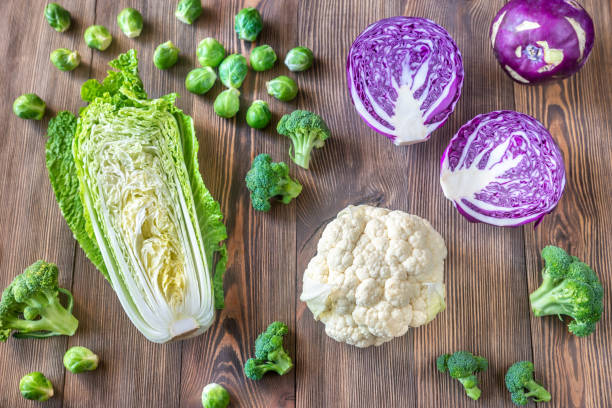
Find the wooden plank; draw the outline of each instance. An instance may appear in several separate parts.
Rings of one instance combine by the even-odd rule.
[[[250,71],[241,89],[241,110],[235,119],[227,120],[215,115],[212,108],[213,100],[223,89],[220,84],[203,97],[188,95],[184,99],[186,110],[193,113],[201,145],[201,169],[206,184],[221,203],[230,237],[228,241],[229,261],[225,280],[226,306],[208,333],[184,343],[181,397],[181,406],[201,407],[200,395],[203,386],[211,382],[223,384],[231,394],[233,406],[272,407],[290,407],[295,405],[294,372],[282,377],[271,375],[258,382],[246,379],[243,373],[243,365],[248,358],[253,356],[255,339],[272,321],[279,320],[287,323],[292,333],[286,342],[287,350],[293,350],[295,287],[295,205],[277,205],[267,214],[252,210],[244,182],[244,178],[254,156],[261,153],[269,153],[275,161],[289,161],[287,142],[276,135],[275,126],[279,117],[295,108],[295,102],[287,104],[275,100],[266,94],[265,81],[289,72],[282,63],[285,52],[295,45],[295,31],[286,28],[296,26],[295,0],[283,2],[283,8],[274,2],[242,1],[227,1],[220,8],[210,4],[192,42],[193,66],[197,65],[194,48],[200,40],[209,36],[217,38],[230,53],[240,53],[247,58],[254,45],[270,44],[280,57],[274,69],[260,73]],[[239,40],[233,29],[235,14],[245,6],[258,7],[264,19],[264,29],[254,44]],[[245,122],[246,109],[254,99],[262,99],[268,102],[274,117],[271,125],[263,131],[250,129]]]
[[[101,356],[102,364],[97,371],[76,376],[67,372],[64,399],[64,407],[98,407],[103,400],[104,405],[112,407],[163,406],[179,406],[181,355],[182,343],[160,345],[152,343],[145,339],[130,322],[111,287],[78,249],[75,265],[74,290],[79,296],[75,306],[75,313],[82,317],[82,329],[68,341],[70,346],[80,345],[89,347]],[[154,4],[142,0],[109,3],[97,1],[95,18],[84,21],[84,25],[101,24],[107,27],[113,35],[113,44],[104,52],[94,51],[91,63],[91,78],[103,79],[109,69],[107,62],[131,48],[138,49],[140,60],[140,72],[146,91],[153,97],[174,91],[180,81],[174,70],[163,72],[154,67],[151,58],[156,45],[170,39],[175,40],[178,46],[183,46],[183,39],[178,31],[181,24],[174,17],[174,5],[169,2]],[[116,15],[128,5],[139,10],[144,17],[145,27],[141,36],[130,40],[121,32],[116,23]]]
[[[0,51],[4,57],[0,70],[0,83],[5,94],[1,101],[0,118],[4,128],[2,144],[0,148],[0,235],[5,238],[0,241],[0,290],[5,288],[24,268],[38,259],[44,259],[58,264],[60,285],[71,290],[75,242],[61,215],[48,179],[45,163],[45,138],[48,121],[59,109],[76,110],[79,103],[70,91],[77,90],[82,78],[87,76],[87,64],[70,73],[59,72],[49,61],[49,52],[60,47],[76,48],[85,60],[91,54],[81,39],[81,18],[73,18],[73,26],[63,34],[57,33],[46,22],[43,16],[44,2],[36,2],[24,7],[21,2],[0,2],[0,12],[4,22],[0,26]],[[61,407],[64,382],[63,354],[67,345],[67,337],[57,337],[44,340],[20,340],[12,338],[0,346],[0,390],[0,407],[35,406],[21,397],[17,386],[21,377],[30,371],[41,371],[53,382],[56,396],[48,403],[49,407]],[[47,113],[42,121],[26,121],[15,116],[12,111],[12,103],[21,93],[37,93],[47,104]],[[77,16],[93,16],[93,1],[63,1],[64,6]]]
[[[385,401],[385,406],[468,406],[472,404],[456,381],[435,371],[434,360],[440,353],[466,349],[488,356],[492,366],[487,375],[482,375],[483,401],[489,406],[512,406],[500,383],[503,367],[518,358],[530,358],[531,352],[527,305],[516,302],[516,294],[527,295],[521,230],[468,224],[442,196],[439,186],[439,158],[448,140],[460,125],[477,114],[503,107],[513,109],[512,83],[503,82],[504,75],[498,70],[483,30],[503,2],[448,2],[444,3],[408,2],[401,8],[375,6],[381,3],[363,2],[356,6],[351,2],[330,3],[309,1],[301,4],[301,21],[317,21],[300,30],[300,42],[313,47],[321,62],[311,74],[317,79],[304,84],[312,98],[300,105],[306,108],[316,106],[330,123],[335,138],[316,155],[311,178],[298,207],[298,285],[301,289],[301,274],[315,251],[320,232],[329,219],[348,204],[365,203],[403,210],[429,219],[446,239],[449,251],[446,272],[448,309],[428,326],[411,331],[404,337],[377,348],[361,350],[336,343],[325,336],[322,324],[313,321],[311,314],[302,303],[298,303],[298,346],[297,402],[301,406],[365,406],[370,401]],[[454,115],[427,143],[406,148],[398,148],[370,130],[361,122],[350,102],[344,76],[345,58],[353,38],[370,23],[382,18],[399,14],[421,16],[433,19],[451,32],[463,53],[466,73],[463,96]],[[510,342],[498,341],[507,338],[516,338]]]
[[[605,39],[612,37],[611,4],[592,0],[581,2],[593,17],[596,31],[596,42],[590,57],[581,71],[570,79],[537,86],[523,86],[515,84],[516,105],[518,110],[536,117],[548,128],[562,150],[566,165],[567,187],[558,207],[537,229],[524,228],[530,292],[535,290],[541,282],[540,271],[543,265],[540,256],[540,249],[550,244],[562,247],[589,264],[598,273],[604,287],[604,315],[594,334],[585,338],[578,338],[567,331],[567,326],[556,317],[532,318],[532,338],[537,376],[553,395],[549,407],[612,407],[612,396],[609,391],[612,387],[612,346],[609,340],[612,333],[608,313],[612,304],[608,295],[612,289],[610,248],[612,244],[612,230],[610,220],[610,198],[612,194],[609,178],[612,173],[612,152],[610,108],[612,99],[607,83],[612,75],[612,53]]]

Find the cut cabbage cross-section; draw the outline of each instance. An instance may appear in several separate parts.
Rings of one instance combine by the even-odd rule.
[[[351,47],[347,62],[347,78],[351,98],[359,114],[372,129],[388,137],[397,145],[411,144],[427,140],[433,131],[442,126],[454,109],[460,95],[464,74],[461,55],[455,43],[446,30],[430,20],[412,17],[394,17],[381,20],[369,26],[356,39]]]

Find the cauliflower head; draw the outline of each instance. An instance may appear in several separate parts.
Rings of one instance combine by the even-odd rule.
[[[327,225],[318,244],[316,256],[311,259],[303,277],[303,290],[300,299],[306,303],[316,319],[325,323],[326,334],[337,341],[361,347],[377,346],[405,334],[409,328],[423,325],[434,319],[437,314],[445,309],[444,262],[447,252],[444,240],[426,219],[400,211],[396,211],[364,205],[348,207],[340,212],[334,220]]]

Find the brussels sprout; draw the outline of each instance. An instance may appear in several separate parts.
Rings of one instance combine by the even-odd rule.
[[[234,117],[239,110],[240,101],[239,100],[240,93],[237,89],[231,88],[220,93],[217,97],[214,102],[214,110],[216,114],[224,118],[230,118]]]
[[[79,53],[65,48],[60,48],[53,51],[50,55],[50,60],[59,70],[64,71],[70,71],[74,69],[79,66],[81,59]]]
[[[256,47],[251,51],[250,58],[250,64],[252,69],[256,71],[265,71],[271,69],[274,65],[277,59],[277,56],[274,50],[268,45],[263,45]]]
[[[175,12],[175,16],[182,22],[188,24],[192,24],[201,14],[203,10],[201,4],[201,0],[180,0],[178,4]]]
[[[267,103],[261,100],[255,100],[252,104],[247,111],[246,116],[246,122],[250,127],[258,129],[262,129],[266,127],[269,123],[271,119],[272,115],[270,111]]]
[[[282,75],[270,81],[269,80],[266,84],[268,94],[282,101],[291,101],[296,97],[298,92],[298,88],[295,82],[290,78],[286,76]]]
[[[22,395],[25,399],[38,401],[42,402],[46,401],[54,395],[53,385],[41,372],[32,372],[22,377],[19,383],[19,388]]]
[[[202,394],[202,402],[203,408],[225,408],[229,405],[230,399],[229,394],[225,388],[220,385],[215,383],[207,384],[203,389]]]
[[[219,67],[219,76],[222,83],[229,88],[239,88],[242,84],[247,74],[248,68],[246,58],[239,54],[232,54],[225,58]]]
[[[119,27],[124,33],[127,37],[132,38],[138,37],[141,33],[143,28],[143,18],[141,14],[138,10],[131,8],[125,8],[118,14],[117,18],[117,22]]]
[[[70,13],[60,5],[56,3],[49,3],[45,8],[44,12],[45,18],[49,24],[52,28],[59,32],[67,31],[71,24],[71,20]]]
[[[292,49],[287,54],[284,62],[290,71],[304,71],[311,67],[313,63],[314,59],[313,54],[311,50],[305,47],[300,46]]]
[[[204,94],[210,90],[214,86],[217,76],[213,68],[209,67],[204,67],[202,68],[196,68],[189,72],[185,80],[185,85],[188,91],[197,94]]]
[[[34,93],[30,93],[19,96],[14,102],[13,107],[13,112],[19,117],[23,119],[31,119],[40,120],[44,116],[46,105],[44,101]]]
[[[223,60],[226,54],[226,51],[222,44],[212,37],[209,37],[202,40],[199,44],[197,48],[196,53],[199,63],[204,67],[210,66],[211,67],[217,67]]]
[[[171,41],[167,41],[157,47],[154,53],[153,61],[156,67],[162,70],[167,69],[175,65],[178,60],[178,56],[180,51]]]
[[[112,37],[110,33],[107,28],[101,25],[92,25],[85,30],[84,37],[86,44],[90,47],[102,51],[106,50],[110,45],[112,41]]]
[[[99,362],[99,358],[97,355],[87,348],[79,346],[69,348],[63,358],[63,363],[66,369],[75,374],[81,373],[85,371],[94,371],[98,366]]]
[[[235,30],[241,40],[242,39],[248,41],[255,41],[255,40],[263,28],[263,23],[261,15],[257,9],[250,7],[241,10],[235,17]]]

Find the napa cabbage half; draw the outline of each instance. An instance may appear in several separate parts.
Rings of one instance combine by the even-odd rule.
[[[46,155],[50,179],[62,212],[84,252],[109,281],[131,321],[149,340],[160,343],[202,334],[213,322],[216,308],[223,308],[223,277],[227,256],[226,248],[222,243],[227,236],[219,205],[206,188],[199,173],[197,157],[198,146],[192,119],[175,106],[176,93],[156,99],[148,99],[138,75],[136,52],[132,49],[109,64],[117,71],[110,71],[104,81],[89,80],[82,86],[81,95],[89,104],[81,110],[78,120],[69,112],[61,112],[50,122]]]

